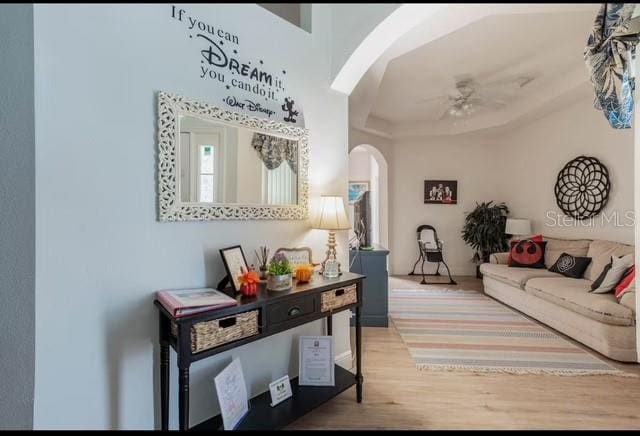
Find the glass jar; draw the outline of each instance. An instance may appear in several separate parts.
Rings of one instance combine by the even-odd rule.
[[[275,275],[269,274],[267,281],[267,289],[273,291],[282,291],[287,290],[292,288],[292,274],[279,275]]]

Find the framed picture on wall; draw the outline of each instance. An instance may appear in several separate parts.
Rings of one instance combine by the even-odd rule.
[[[248,270],[248,265],[243,251],[240,245],[229,247],[219,250],[228,276],[229,282],[234,292],[239,292],[241,284],[239,281],[239,276]]]
[[[457,204],[458,195],[457,180],[424,180],[424,204]]]
[[[348,200],[349,204],[353,204],[362,194],[370,189],[369,181],[349,181],[348,190]]]

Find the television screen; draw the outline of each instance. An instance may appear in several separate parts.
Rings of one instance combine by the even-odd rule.
[[[370,191],[364,191],[354,203],[354,232],[358,238],[359,243],[359,247],[370,247],[372,243],[371,212],[371,204],[370,200],[371,196]]]

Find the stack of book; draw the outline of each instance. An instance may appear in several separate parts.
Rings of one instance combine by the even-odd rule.
[[[195,314],[237,305],[237,300],[217,290],[209,288],[203,288],[201,289],[165,290],[156,292],[156,299],[172,316],[176,318]]]

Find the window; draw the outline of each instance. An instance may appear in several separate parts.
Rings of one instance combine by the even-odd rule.
[[[199,161],[199,168],[198,201],[201,202],[215,202],[216,197],[215,193],[217,192],[215,167],[216,159],[216,149],[218,148],[208,144],[199,145],[199,151],[198,155]]]
[[[287,162],[283,161],[277,168],[270,170],[263,165],[263,203],[268,204],[297,204],[297,176],[291,169]]]

